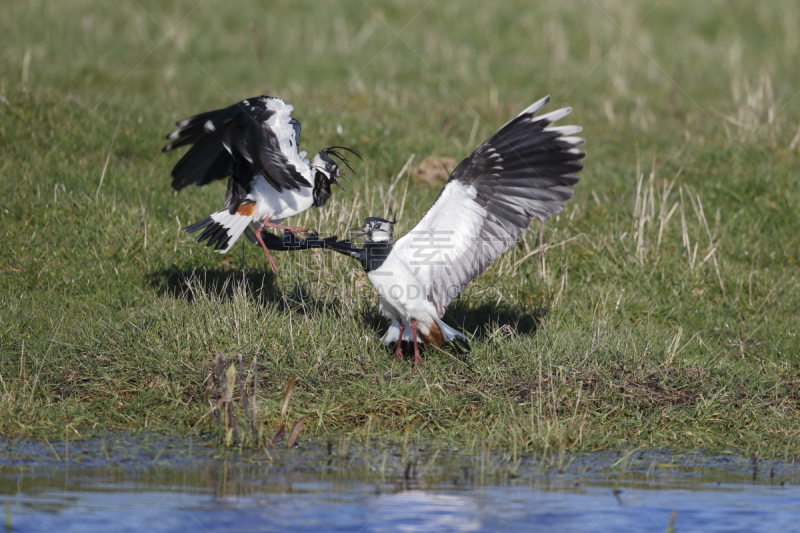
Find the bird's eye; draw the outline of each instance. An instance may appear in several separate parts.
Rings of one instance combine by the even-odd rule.
[[[332,169],[331,165],[330,164],[326,164],[325,168],[327,171],[331,171]]]

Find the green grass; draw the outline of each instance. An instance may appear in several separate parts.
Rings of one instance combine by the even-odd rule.
[[[485,10],[485,3],[276,2],[228,4],[207,2],[5,2],[0,15],[0,146],[0,289],[0,433],[8,438],[98,434],[118,430],[208,431],[207,379],[216,353],[258,355],[261,371],[260,409],[274,425],[283,387],[292,372],[299,376],[288,418],[306,417],[305,434],[320,437],[415,432],[463,443],[487,438],[505,447],[594,449],[638,445],[737,450],[779,455],[796,453],[800,431],[799,286],[800,249],[798,127],[800,121],[799,8],[789,3],[715,2],[506,2]],[[303,148],[310,152],[334,144],[354,146],[366,157],[348,193],[338,191],[329,206],[292,221],[339,235],[367,215],[399,214],[401,234],[413,227],[439,190],[402,177],[390,188],[412,153],[416,164],[431,155],[461,158],[511,116],[546,93],[554,96],[550,108],[573,106],[569,122],[583,125],[589,156],[574,198],[541,232],[546,248],[541,252],[537,225],[451,305],[446,320],[474,335],[472,361],[433,349],[419,372],[390,359],[378,340],[388,324],[377,313],[377,298],[355,261],[325,253],[279,255],[280,274],[273,277],[256,247],[222,256],[207,251],[177,229],[220,208],[225,184],[173,193],[168,173],[178,156],[160,154],[163,136],[177,119],[263,92],[287,99],[303,126]]]

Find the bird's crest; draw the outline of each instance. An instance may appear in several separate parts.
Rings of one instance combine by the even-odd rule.
[[[350,165],[349,161],[342,152],[342,150],[349,152],[353,154],[361,160],[363,161],[363,159],[357,151],[346,147],[338,146],[333,146],[331,147],[320,149],[319,153],[329,157],[332,156],[336,157],[342,161],[352,173],[354,171]]]

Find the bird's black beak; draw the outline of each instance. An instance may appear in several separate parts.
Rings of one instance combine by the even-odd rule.
[[[348,231],[353,232],[358,232],[357,234],[350,238],[354,239],[365,236],[367,233],[367,229],[366,231],[363,227],[360,227],[356,228],[352,228]]]
[[[337,178],[342,178],[346,179],[352,183],[352,179],[340,173],[338,169],[337,168],[336,174],[332,176],[331,177],[331,181],[332,181],[346,192],[346,188],[341,184]]]

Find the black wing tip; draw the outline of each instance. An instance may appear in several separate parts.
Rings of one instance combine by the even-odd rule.
[[[194,233],[203,228],[215,223],[212,218],[209,216],[205,218],[188,226],[184,227],[181,231],[186,232],[184,233],[190,234]]]
[[[188,234],[192,234],[204,228],[204,230],[196,239],[197,244],[207,240],[208,241],[205,245],[206,248],[214,247],[214,251],[220,251],[226,249],[230,240],[230,236],[226,227],[213,219],[209,216],[202,220],[181,229]]]
[[[173,179],[171,183],[172,188],[176,191],[179,191],[188,186],[191,183],[184,183],[175,172],[174,169],[172,175]]]
[[[207,240],[205,247],[207,248],[214,247],[214,251],[221,251],[226,249],[231,238],[226,227],[218,222],[212,219],[208,217],[183,229],[183,231],[190,234],[204,228],[206,229],[197,237],[196,242],[201,243]]]
[[[164,139],[170,141],[162,147],[162,153],[168,152],[175,148],[176,143],[180,140],[180,130],[174,130],[164,136]]]
[[[472,353],[473,350],[467,339],[458,336],[449,342],[459,353]]]
[[[551,95],[546,95],[545,97],[541,98],[528,106],[515,117],[514,118],[517,119],[521,117],[525,117],[529,118],[534,116],[538,114],[542,109],[548,105],[551,100]],[[513,119],[509,123],[515,120]]]

